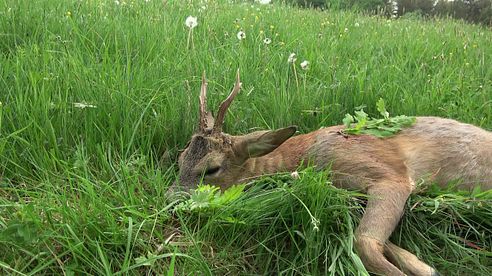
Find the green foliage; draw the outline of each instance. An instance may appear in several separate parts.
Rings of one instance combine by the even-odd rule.
[[[190,199],[180,203],[175,208],[176,211],[188,211],[208,209],[212,209],[220,207],[233,201],[239,197],[243,191],[246,185],[242,184],[240,185],[234,185],[225,190],[223,194],[221,194],[220,188],[215,186],[207,185],[200,185],[194,190],[191,193]]]
[[[293,2],[299,5],[304,7],[325,8],[336,10],[353,10],[371,12],[377,12],[386,11],[390,6],[391,1],[387,0],[292,0],[287,2]]]
[[[492,129],[492,68],[486,58],[492,55],[490,30],[451,20],[437,20],[431,23],[404,19],[388,21],[351,12],[304,10],[274,3],[270,5],[231,3],[227,1],[151,1],[130,0],[66,1],[47,0],[35,1],[0,0],[0,119],[0,275],[106,275],[110,274],[139,275],[243,275],[258,274],[357,275],[366,273],[353,249],[353,232],[363,211],[365,197],[357,193],[338,189],[330,185],[329,172],[318,172],[312,168],[301,172],[298,181],[285,174],[256,180],[234,200],[218,201],[216,206],[173,212],[177,203],[166,192],[176,178],[175,158],[197,126],[198,97],[202,71],[206,71],[209,82],[208,107],[215,110],[230,90],[238,67],[244,87],[227,114],[224,130],[232,134],[249,132],[253,127],[272,129],[295,123],[304,133],[329,125],[338,124],[346,113],[365,103],[368,114],[376,114],[375,104],[382,96],[395,114],[444,116]],[[416,195],[410,199],[403,221],[392,239],[436,267],[445,275],[492,275],[490,260],[492,210],[490,200],[480,193],[473,196],[432,190],[430,196]],[[198,17],[198,24],[192,33],[192,44],[186,48],[189,29],[183,24],[189,14]],[[218,192],[209,192],[198,201],[208,206]],[[297,53],[297,63],[288,64],[287,59],[291,52]],[[310,62],[310,70],[303,70],[299,64],[305,59]],[[247,35],[240,42],[235,35],[241,28]]]
[[[484,25],[492,26],[492,1],[488,0],[460,0],[450,1],[440,0],[436,2],[433,11],[434,15],[444,16],[448,16],[459,19],[463,19],[471,22],[484,24]]]
[[[403,115],[394,117],[390,117],[386,109],[384,100],[381,98],[376,104],[378,111],[383,118],[381,119],[373,118],[369,118],[363,109],[355,111],[355,115],[347,114],[343,120],[345,127],[342,133],[353,135],[367,134],[382,138],[390,136],[395,134],[402,130],[403,128],[411,126],[416,122],[416,118]],[[357,124],[353,125],[354,121]]]

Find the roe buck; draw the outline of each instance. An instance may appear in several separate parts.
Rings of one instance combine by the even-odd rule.
[[[232,92],[221,105],[215,120],[206,109],[206,95],[207,83],[203,75],[199,100],[200,104],[199,131],[193,135],[189,144],[179,157],[179,183],[189,189],[195,187],[203,177],[205,182],[219,185],[224,189],[236,183],[266,174],[296,170],[303,160],[313,162],[319,169],[330,165],[333,175],[333,184],[338,187],[361,190],[369,195],[368,203],[355,235],[355,243],[357,251],[366,268],[371,272],[384,275],[439,275],[432,267],[421,261],[413,254],[389,242],[388,239],[402,216],[406,200],[415,189],[415,181],[423,181],[434,182],[442,186],[454,180],[459,180],[458,188],[469,189],[480,186],[484,189],[492,189],[492,133],[477,127],[452,120],[434,117],[417,117],[415,124],[390,137],[383,138],[367,135],[344,135],[340,132],[345,126],[334,126],[320,129],[307,134],[293,136],[296,131],[295,126],[269,131],[259,131],[241,136],[232,136],[221,131],[226,111],[241,87],[239,72]]]

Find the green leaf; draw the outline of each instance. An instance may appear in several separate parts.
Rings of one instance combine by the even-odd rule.
[[[393,117],[389,117],[389,114],[386,109],[385,104],[383,99],[381,99],[376,103],[379,113],[384,117],[383,119],[371,118],[362,110],[355,111],[355,117],[347,113],[343,121],[345,128],[342,133],[355,135],[366,134],[372,135],[381,138],[387,137],[395,134],[402,130],[403,128],[411,126],[416,122],[416,118],[403,115]],[[353,120],[357,121],[356,125],[352,127]]]
[[[218,208],[235,200],[241,195],[245,187],[245,183],[240,185],[234,185],[227,189],[222,195],[219,187],[208,185],[201,185],[196,188],[191,194],[190,198],[187,200],[178,204],[174,209],[176,211],[211,210]]]
[[[375,129],[366,129],[368,130],[364,130],[364,134],[367,134],[375,136],[381,138],[387,137],[393,135],[393,132],[383,130]]]
[[[350,114],[347,113],[342,121],[343,121],[343,123],[347,128],[351,126],[352,123],[354,123],[354,117]]]
[[[381,97],[376,104],[377,109],[382,116],[386,119],[390,118],[389,117],[389,114],[386,109],[384,100]]]
[[[136,264],[138,264],[142,266],[151,266],[155,263],[157,255],[154,254],[150,252],[147,252],[147,256],[141,256],[137,257],[134,259]]]
[[[357,110],[359,111],[355,111],[355,117],[356,121],[360,122],[361,121],[367,120],[368,116],[368,114],[363,111],[365,110]]]
[[[215,198],[213,202],[211,203],[218,205],[223,205],[233,201],[237,199],[242,193],[245,187],[245,183],[240,185],[234,185],[226,190],[223,194]]]

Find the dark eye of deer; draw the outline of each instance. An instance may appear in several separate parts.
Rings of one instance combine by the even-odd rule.
[[[205,172],[205,175],[211,175],[217,173],[220,169],[220,167],[210,167],[212,168],[208,168]]]

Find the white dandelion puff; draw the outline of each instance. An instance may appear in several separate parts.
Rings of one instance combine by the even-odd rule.
[[[300,64],[300,65],[303,70],[307,70],[308,69],[310,64],[309,61],[305,60]]]
[[[295,171],[291,173],[291,177],[294,179],[299,179],[300,177],[299,173],[296,171]]]
[[[295,63],[295,62],[297,59],[297,57],[295,53],[291,53],[288,58],[288,63]]]
[[[239,31],[237,34],[237,38],[240,40],[242,40],[246,38],[246,33],[243,31]]]
[[[189,28],[191,29],[195,28],[198,24],[197,19],[197,17],[194,17],[190,15],[190,16],[187,17],[185,21],[185,25]]]

